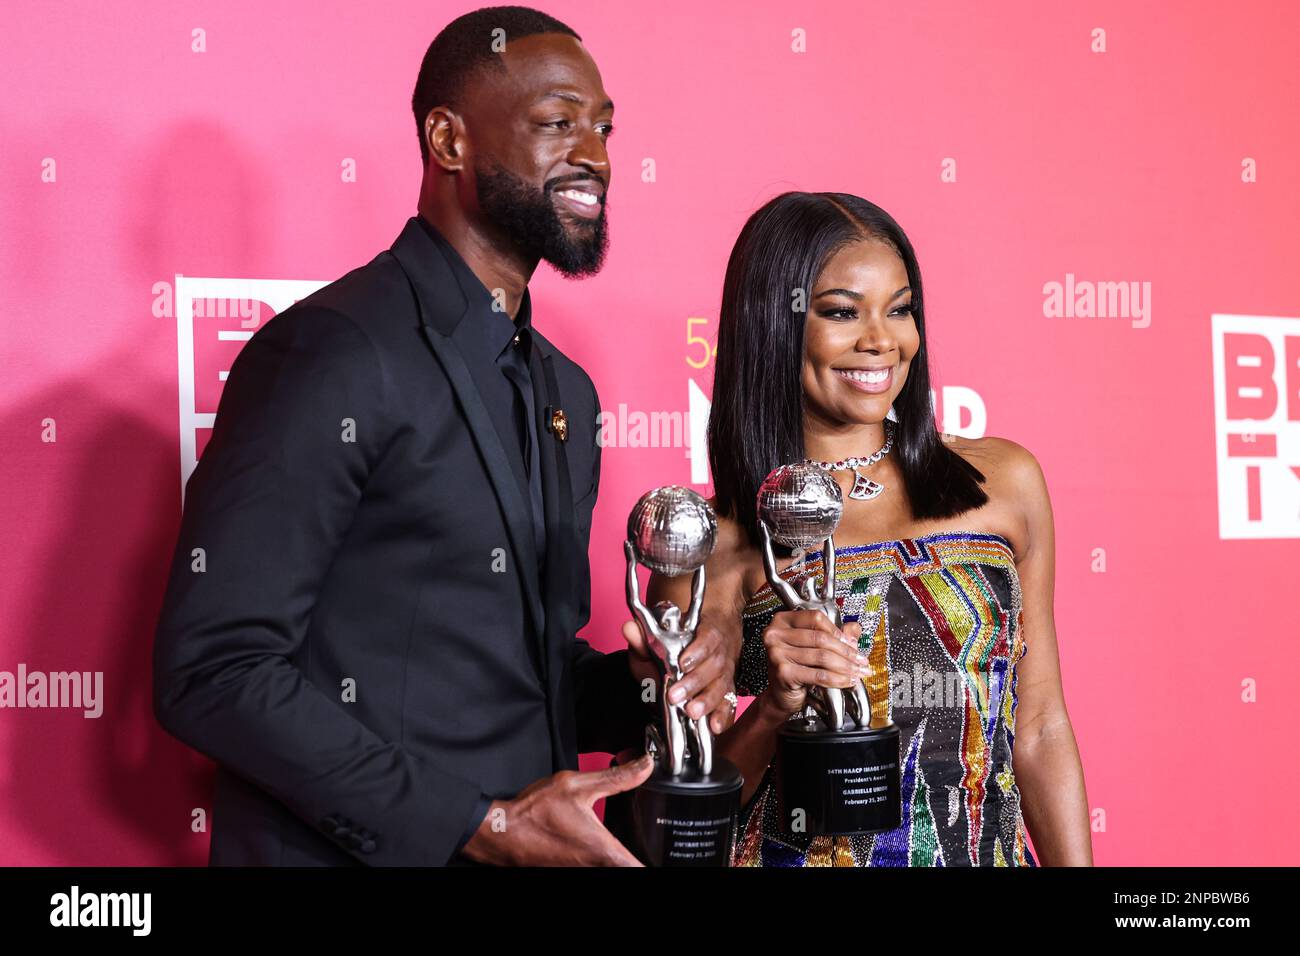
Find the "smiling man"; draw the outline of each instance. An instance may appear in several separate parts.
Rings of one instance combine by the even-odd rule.
[[[390,249],[275,317],[247,343],[230,370],[209,444],[191,480],[154,650],[154,711],[165,729],[218,762],[210,859],[213,864],[635,864],[591,810],[594,800],[641,784],[651,769],[648,759],[593,773],[576,773],[578,753],[636,747],[654,710],[641,701],[641,680],[658,675],[635,627],[624,627],[630,650],[601,655],[576,635],[590,617],[588,538],[599,483],[598,396],[590,378],[534,328],[527,284],[541,259],[572,278],[596,272],[604,258],[612,103],[580,38],[563,23],[526,7],[477,10],[447,25],[427,50],[412,98],[424,167],[418,208]],[[715,732],[730,726],[733,657],[720,632],[705,627],[692,647],[681,688],[691,716],[710,714]]]

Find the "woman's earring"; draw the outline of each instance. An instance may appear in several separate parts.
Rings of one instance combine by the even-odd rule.
[[[892,420],[898,423],[898,417],[896,411],[891,403],[891,407],[887,415],[887,419]]]

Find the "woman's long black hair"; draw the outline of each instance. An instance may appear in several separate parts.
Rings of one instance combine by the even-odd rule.
[[[805,458],[803,435],[804,396],[801,381],[807,311],[794,309],[796,290],[803,290],[803,302],[808,305],[816,279],[834,253],[850,243],[867,239],[885,240],[905,263],[920,342],[905,383],[893,406],[898,420],[892,453],[900,465],[914,520],[952,517],[988,502],[981,485],[986,476],[945,445],[936,426],[931,400],[921,275],[913,248],[903,230],[887,212],[865,199],[850,194],[789,192],[775,197],[749,217],[730,255],[723,288],[711,411],[708,426],[708,449],[718,512],[740,523],[754,546],[760,545],[755,499],[760,484],[773,468]]]

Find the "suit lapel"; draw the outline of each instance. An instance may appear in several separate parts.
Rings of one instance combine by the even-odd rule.
[[[467,310],[467,303],[440,247],[413,216],[390,250],[407,275],[419,303],[423,333],[451,383],[469,425],[473,439],[481,455],[505,519],[510,545],[523,585],[538,644],[539,660],[545,670],[548,661],[538,567],[530,508],[523,495],[497,431],[462,354],[450,335]],[[548,535],[552,504],[548,490]],[[544,460],[549,456],[544,452],[539,456]],[[548,544],[548,557],[554,552]]]

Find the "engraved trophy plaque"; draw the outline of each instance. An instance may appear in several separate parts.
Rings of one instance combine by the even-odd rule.
[[[645,493],[631,511],[624,550],[627,561],[627,603],[647,641],[661,662],[662,683],[659,687],[662,728],[652,725],[646,730],[646,749],[654,754],[655,767],[649,779],[635,790],[611,796],[606,802],[605,825],[647,866],[729,866],[736,833],[743,777],[731,762],[714,756],[707,714],[692,720],[682,706],[668,703],[668,692],[682,676],[680,657],[694,638],[702,607],[705,587],[705,563],[715,544],[718,524],[711,508],[698,493],[679,486],[667,486]],[[641,600],[636,568],[638,563],[669,577],[692,573],[692,598],[685,612],[667,600],[648,608]]]
[[[806,708],[778,731],[775,778],[785,828],[813,835],[862,835],[896,828],[901,825],[900,732],[881,704],[874,711],[864,682],[858,679],[851,689],[810,687]],[[835,550],[832,536],[843,515],[841,488],[829,474],[814,465],[797,464],[778,467],[769,474],[758,491],[757,510],[763,542],[764,565],[768,582],[787,610],[818,610],[826,614],[837,628],[843,628],[842,612],[835,598]],[[822,578],[807,577],[802,594],[778,574],[772,542],[803,551],[822,543]]]

